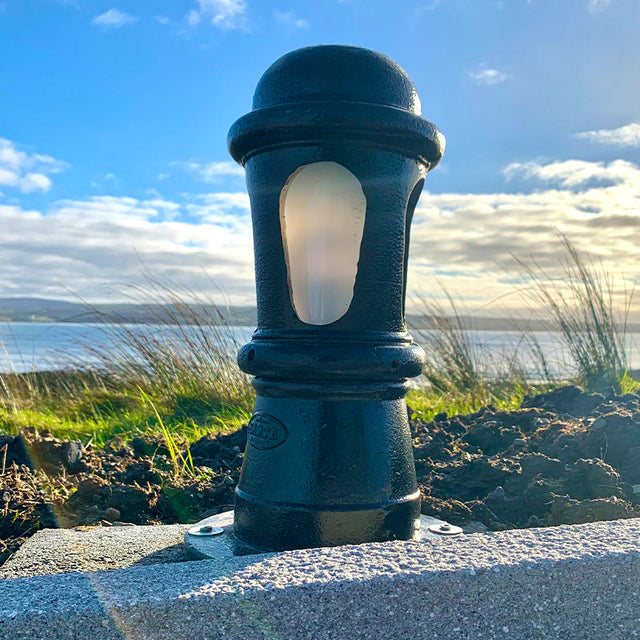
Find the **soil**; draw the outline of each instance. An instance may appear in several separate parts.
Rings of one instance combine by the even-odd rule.
[[[428,422],[414,416],[411,425],[417,474],[423,501],[422,512],[474,530],[552,526],[640,516],[640,395],[610,396],[585,393],[576,387],[568,386],[524,400],[519,411],[500,411],[490,406],[470,415],[447,416],[444,412]],[[145,524],[192,522],[233,507],[233,491],[239,476],[246,439],[246,427],[234,432],[204,437],[190,446],[195,473],[176,474],[162,437],[137,437],[128,443],[113,439],[101,451],[76,441],[62,441],[27,426],[18,436],[0,436],[0,565],[33,532],[44,527],[111,526],[124,523]]]

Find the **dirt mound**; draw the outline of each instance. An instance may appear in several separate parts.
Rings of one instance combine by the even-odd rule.
[[[447,519],[457,524],[464,524],[475,518],[491,529],[578,523],[640,516],[640,397],[635,394],[607,398],[603,395],[583,393],[578,387],[568,386],[524,400],[519,411],[503,412],[489,407],[471,415],[449,417],[442,413],[432,422],[413,421],[412,425],[417,472],[423,497],[423,513]]]

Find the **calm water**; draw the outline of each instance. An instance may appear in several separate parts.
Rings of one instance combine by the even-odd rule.
[[[0,372],[16,372],[60,369],[80,363],[91,364],[93,359],[86,346],[109,348],[114,342],[113,330],[104,325],[95,324],[47,323],[0,323]],[[524,344],[520,344],[520,334],[515,332],[495,331],[476,331],[472,333],[474,348],[479,352],[480,361],[487,362],[490,371],[494,363],[504,363],[506,354],[512,354],[516,348],[528,376],[533,379],[540,378],[540,372],[536,371],[534,359]],[[551,366],[552,375],[570,375],[570,360],[562,345],[558,335],[550,332],[537,332],[536,337]],[[127,325],[131,330],[142,333],[150,333],[159,338],[171,335],[172,328],[160,325]],[[630,368],[640,369],[640,334],[630,334],[629,338]],[[248,327],[233,327],[233,336],[240,345],[249,340],[254,328]],[[212,335],[216,335],[217,328],[212,328]]]
[[[115,338],[114,331],[107,326],[100,324],[50,323],[0,323],[0,372],[17,372],[60,369],[80,364],[90,364],[95,361],[88,348],[95,349],[108,349],[114,344]],[[173,328],[165,325],[132,324],[126,325],[129,330],[143,334],[150,333],[161,340],[164,335],[170,338]],[[254,328],[247,327],[231,327],[232,336],[240,345],[249,340]],[[217,328],[212,327],[212,336],[216,335]]]

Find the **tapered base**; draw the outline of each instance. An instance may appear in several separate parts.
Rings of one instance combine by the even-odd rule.
[[[234,532],[239,540],[270,550],[279,551],[288,549],[357,544],[365,542],[415,539],[418,531],[420,512],[420,496],[418,491],[405,502],[392,505],[382,505],[377,508],[362,509],[355,505],[346,506],[344,510],[332,510],[328,508],[308,507],[304,508],[287,504],[271,504],[250,500],[240,492],[236,492]]]
[[[268,550],[278,550],[393,540],[415,538],[420,514],[420,497],[417,485],[405,402],[403,398],[388,400],[360,400],[283,398],[258,396],[248,431],[248,442],[241,476],[236,492],[234,535],[243,542]]]

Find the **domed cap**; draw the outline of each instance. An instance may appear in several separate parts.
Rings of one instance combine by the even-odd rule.
[[[420,101],[414,84],[403,69],[388,57],[370,50],[351,46],[323,45],[296,50],[283,56],[270,66],[259,81],[254,96],[253,111],[239,119],[231,128],[228,138],[229,151],[234,159],[242,165],[255,154],[285,146],[293,146],[297,144],[356,143],[387,150],[414,158],[431,170],[440,160],[444,151],[445,139],[434,125],[421,117]]]
[[[376,104],[396,107],[420,114],[420,103],[415,85],[403,69],[389,57],[371,50],[350,46],[326,45],[299,49],[283,56],[270,66],[259,81],[254,95],[253,110],[294,103],[332,100]]]

